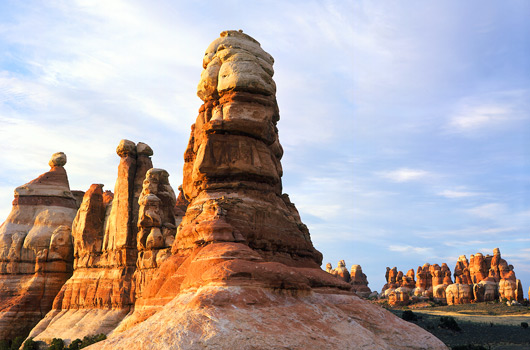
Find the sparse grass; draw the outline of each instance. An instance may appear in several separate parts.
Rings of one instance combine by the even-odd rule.
[[[417,319],[414,323],[431,333],[440,339],[454,350],[481,350],[485,349],[492,350],[530,350],[530,328],[524,328],[523,323],[529,323],[520,321],[509,323],[502,316],[517,319],[523,318],[530,314],[530,309],[526,306],[507,306],[501,303],[480,303],[474,304],[429,307],[422,309],[413,309]],[[441,317],[451,317],[461,330],[457,331],[440,327],[442,323]],[[400,318],[411,310],[389,309]],[[453,323],[444,318],[443,324]],[[499,322],[495,322],[496,316],[499,316]],[[436,314],[429,313],[436,310]]]

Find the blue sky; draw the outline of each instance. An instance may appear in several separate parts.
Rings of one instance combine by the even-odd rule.
[[[242,29],[257,40],[276,59],[274,76],[278,89],[280,140],[284,148],[284,190],[297,206],[317,248],[324,254],[324,263],[345,259],[348,267],[360,263],[373,289],[381,290],[386,265],[405,271],[423,264],[447,262],[452,270],[460,254],[489,253],[497,246],[522,280],[526,295],[530,279],[530,3],[523,1],[234,1],[193,3],[181,1],[5,1],[0,2],[0,95],[0,220],[4,220],[10,211],[13,189],[47,170],[49,155],[60,150],[68,155],[67,169],[72,189],[86,190],[91,183],[103,183],[113,191],[118,161],[114,150],[121,138],[145,142],[154,149],[153,164],[169,171],[174,188],[181,183],[184,150],[201,101],[196,95],[204,50],[224,29]]]

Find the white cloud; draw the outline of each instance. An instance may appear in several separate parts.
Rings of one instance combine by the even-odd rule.
[[[445,191],[438,192],[437,195],[443,197],[452,199],[457,198],[461,198],[472,197],[477,196],[482,194],[477,192],[462,191],[448,190],[443,190]]]
[[[391,171],[378,172],[377,174],[381,177],[388,179],[394,182],[405,182],[419,180],[432,175],[430,172],[419,169],[402,168]]]
[[[482,128],[496,125],[509,120],[511,117],[513,110],[509,106],[495,105],[483,105],[481,106],[473,106],[467,107],[455,115],[452,116],[450,120],[449,126],[462,131]]]
[[[481,131],[496,130],[500,128],[512,127],[519,121],[528,119],[528,100],[530,93],[526,90],[509,90],[507,91],[497,91],[484,94],[469,96],[461,99],[457,104],[454,111],[449,117],[447,128],[450,132],[463,133],[472,133]]]

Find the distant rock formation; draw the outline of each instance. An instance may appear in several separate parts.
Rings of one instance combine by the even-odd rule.
[[[363,273],[361,265],[352,265],[350,274],[351,278],[350,283],[352,286],[352,290],[358,295],[366,299],[372,292],[368,286],[369,282],[368,284],[367,276]]]
[[[346,282],[351,284],[351,290],[359,296],[363,298],[368,298],[372,292],[368,286],[367,276],[364,274],[360,265],[352,265],[351,269],[351,273],[346,269],[344,260],[339,260],[337,268],[333,269],[331,264],[329,263],[326,264],[326,272],[331,274]]]
[[[333,269],[332,274],[333,275],[340,278],[341,279],[345,282],[349,283],[351,279],[350,274],[346,267],[345,266],[345,261],[343,260],[339,260],[337,268]]]
[[[0,229],[0,340],[12,339],[28,331],[50,310],[55,296],[72,273],[73,251],[71,240],[71,225],[77,211],[76,199],[70,190],[67,174],[64,168],[67,160],[63,152],[54,153],[49,162],[51,169],[30,182],[15,189],[12,210]]]
[[[519,302],[523,302],[523,289],[520,280],[516,279],[512,264],[508,265],[506,261],[501,258],[500,250],[495,248],[492,256],[479,253],[470,256],[469,262],[464,254],[458,258],[454,271],[455,284],[451,279],[451,272],[446,263],[431,265],[427,263],[417,268],[415,288],[410,291],[410,284],[414,281],[413,270],[409,270],[406,276],[401,279],[403,273],[395,267],[391,269],[387,267],[387,271],[385,275],[387,281],[380,296],[389,298],[389,305],[404,305],[416,298],[432,298],[440,303],[455,304],[463,304],[473,302],[482,302],[500,299],[515,300]],[[406,298],[405,293],[414,298]]]

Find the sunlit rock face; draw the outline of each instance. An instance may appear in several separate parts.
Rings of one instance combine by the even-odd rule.
[[[396,288],[401,288],[399,292],[410,289],[411,302],[432,298],[441,303],[454,304],[462,304],[474,302],[487,302],[501,299],[523,301],[523,287],[520,281],[516,279],[513,266],[508,264],[501,256],[499,248],[495,248],[492,256],[479,253],[470,256],[470,261],[463,255],[459,256],[454,271],[455,284],[451,278],[451,272],[446,262],[441,265],[425,263],[417,268],[415,287],[413,288],[413,270],[409,270],[405,276],[395,268],[391,269],[387,267],[386,277],[387,281],[383,288],[381,297],[388,297],[391,305],[395,303],[403,305],[406,298],[395,293]]]
[[[367,276],[363,273],[360,265],[352,265],[351,269],[351,273],[346,269],[344,260],[339,260],[337,268],[333,269],[331,263],[326,263],[326,272],[344,281],[349,283],[351,286],[351,290],[359,296],[363,298],[368,298],[372,292],[368,286]]]
[[[448,286],[445,291],[446,295],[447,304],[449,305],[470,303],[474,299],[472,285],[466,284],[460,284],[456,283]]]
[[[15,189],[13,207],[7,219],[0,227],[0,339],[12,339],[28,331],[51,309],[53,300],[65,282],[72,274],[73,250],[71,239],[71,226],[77,210],[77,201],[70,190],[67,174],[64,168],[67,158],[63,152],[54,153],[49,162],[51,169],[30,182]]]
[[[372,292],[368,286],[368,282],[366,274],[364,274],[360,265],[352,265],[350,274],[351,278],[350,283],[352,286],[352,290],[358,295],[366,299]]]
[[[333,269],[332,274],[333,275],[339,278],[345,282],[350,282],[351,278],[350,274],[345,265],[345,261],[343,260],[339,260],[337,268]]]
[[[147,171],[152,168],[151,156],[153,152],[149,146],[143,143],[136,144],[128,140],[122,140],[116,150],[120,160],[114,194],[108,191],[104,192],[102,184],[93,184],[85,194],[80,208],[75,218],[72,230],[74,253],[74,271],[72,276],[63,286],[53,302],[53,309],[29,334],[37,340],[51,341],[55,336],[67,341],[93,334],[108,333],[115,328],[129,312],[135,301],[135,284],[134,275],[136,270],[138,254],[137,240],[140,206],[139,201]]]
[[[138,225],[137,248],[139,253],[137,263],[137,269],[134,276],[135,284],[135,297],[141,299],[144,287],[150,283],[162,262],[171,256],[171,247],[174,243],[176,231],[176,215],[175,211],[176,207],[177,199],[173,190],[169,182],[169,174],[163,169],[153,168],[147,171],[138,203],[140,204],[137,227]]]
[[[237,31],[226,31],[208,47],[203,62],[204,69],[198,88],[198,95],[204,101],[192,130],[185,156],[183,194],[189,205],[177,231],[170,256],[161,263],[151,282],[143,286],[141,297],[136,300],[134,313],[123,320],[107,341],[98,344],[99,349],[241,349],[314,348],[376,349],[447,349],[444,345],[428,333],[355,296],[350,285],[320,269],[322,256],[312,245],[308,230],[288,196],[282,193],[281,181],[282,171],[280,160],[283,152],[278,140],[277,122],[279,117],[275,96],[271,56],[262,50],[259,43],[247,35]],[[148,237],[159,224],[157,210],[159,203],[154,197],[144,198],[146,221],[140,224],[141,238],[137,242],[139,249],[148,249]]]

